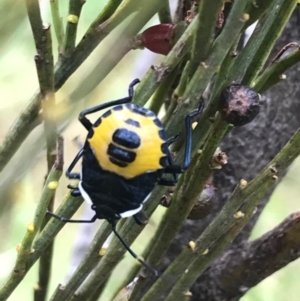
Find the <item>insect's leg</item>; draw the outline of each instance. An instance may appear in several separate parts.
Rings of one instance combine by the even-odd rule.
[[[161,276],[160,275],[160,273],[156,270],[153,268],[138,256],[127,244],[119,234],[116,229],[116,222],[112,222],[112,229],[115,234],[126,249],[133,257],[137,260],[146,268],[150,271],[157,277]]]
[[[66,176],[70,179],[80,179],[80,174],[78,173],[71,173],[71,172],[81,157],[83,156],[84,152],[84,148],[82,148],[77,154],[72,162],[66,171]]]
[[[133,97],[134,91],[133,87],[138,83],[139,83],[139,79],[134,79],[130,84],[128,90],[128,97],[123,98],[115,100],[102,104],[98,105],[82,111],[79,115],[79,120],[88,131],[91,129],[93,124],[90,121],[90,120],[85,117],[86,115],[91,114],[96,112],[116,105],[123,104],[131,102]]]
[[[173,143],[178,140],[181,134],[182,133],[179,133],[174,136],[169,138],[166,142],[169,147],[172,143]]]
[[[177,183],[178,179],[178,172],[174,171],[168,172],[164,171],[164,173],[168,173],[172,174],[173,178],[173,181],[172,179],[162,178],[158,181],[158,185],[167,186],[173,186]],[[168,168],[170,166],[175,166],[173,162],[172,156],[171,155],[169,151],[168,152],[167,156],[168,160],[168,164],[170,164],[165,168]],[[177,140],[179,136],[179,134],[173,137],[174,138]],[[168,142],[170,140],[169,138]]]
[[[63,217],[60,216],[55,214],[54,213],[47,210],[47,214],[63,222],[68,223],[92,223],[96,221],[97,220],[97,216],[96,215],[90,220],[78,220],[70,219]]]
[[[185,148],[185,152],[184,156],[183,163],[182,165],[178,165],[172,164],[166,167],[165,169],[165,173],[172,173],[170,174],[178,173],[176,174],[182,173],[187,169],[189,165],[191,160],[192,140],[192,128],[191,124],[192,122],[192,118],[199,114],[203,111],[204,107],[204,105],[203,101],[201,101],[197,109],[188,114],[185,119],[186,139]]]
[[[67,189],[68,187],[71,191],[72,190],[71,194],[73,197],[77,197],[82,196],[82,195],[79,189],[77,188],[79,187],[74,186],[69,184],[68,186],[67,184]]]
[[[185,119],[186,139],[185,150],[185,154],[182,166],[182,169],[185,170],[187,169],[189,165],[191,160],[192,140],[192,130],[193,132],[192,125],[192,118],[198,115],[203,111],[204,107],[204,103],[202,100],[199,104],[198,108],[187,115]]]

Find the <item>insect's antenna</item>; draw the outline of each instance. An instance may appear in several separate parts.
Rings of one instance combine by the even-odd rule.
[[[161,276],[160,275],[160,273],[148,264],[143,260],[135,253],[134,252],[127,244],[119,234],[116,230],[116,226],[113,222],[112,225],[112,229],[114,233],[118,238],[124,246],[128,252],[146,268],[150,271],[157,277]]]

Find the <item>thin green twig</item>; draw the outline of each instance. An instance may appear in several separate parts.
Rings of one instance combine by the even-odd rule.
[[[37,53],[35,59],[42,101],[44,127],[47,149],[47,157],[48,173],[49,173],[56,159],[56,127],[54,115],[55,109],[54,74],[54,65],[52,49],[52,43],[50,25],[46,24],[43,24],[39,5],[38,1],[27,0],[26,3],[27,11],[35,42]],[[34,292],[34,301],[44,301],[46,297],[51,271],[52,253],[52,246],[49,246],[46,254],[41,259],[38,284]],[[47,203],[49,211],[53,209],[54,193]],[[44,225],[47,221],[46,219],[41,226],[42,229]]]
[[[216,149],[228,128],[228,124],[220,118],[217,118],[205,145],[200,154],[193,159],[188,169],[180,178],[175,191],[172,197],[172,202],[161,222],[157,231],[157,235],[152,239],[151,244],[152,247],[149,255],[147,261],[151,266],[156,267],[164,255],[177,232],[188,215],[194,204],[197,200],[197,196],[201,193],[212,171],[210,167],[210,161]],[[133,291],[133,297],[129,301],[135,301],[140,300],[141,295],[147,292],[145,290],[151,280],[149,276],[147,279],[139,280]],[[134,292],[139,288],[139,294]],[[138,282],[144,282],[140,285]]]
[[[282,32],[285,26],[296,6],[298,2],[297,0],[279,0],[277,4],[272,11],[268,14],[268,18],[266,22],[264,27],[259,32],[259,36],[255,39],[256,47],[254,54],[250,63],[247,67],[241,82],[243,84],[251,84],[255,79],[261,71],[263,66],[268,58],[270,53],[278,38]]]
[[[269,13],[262,18],[260,20],[256,30],[254,32],[243,50],[234,61],[227,73],[223,78],[220,77],[218,81],[218,85],[215,85],[212,95],[210,103],[209,111],[213,111],[215,106],[215,100],[223,89],[227,85],[234,80],[240,79],[244,77],[243,82],[246,85],[250,85],[251,78],[253,79],[261,69],[261,68],[270,52],[279,34],[283,28],[283,24],[281,21],[277,26],[277,14],[285,15],[288,4],[288,11],[292,0],[287,1],[281,0],[275,0],[271,5]],[[245,77],[245,70],[251,70],[251,77],[249,71]],[[260,52],[260,56],[256,54]],[[272,40],[270,37],[272,34]]]
[[[162,117],[163,124],[165,124],[169,121],[175,110],[178,104],[181,100],[181,98],[184,92],[189,79],[190,61],[187,61],[182,71],[179,83],[173,93],[172,96],[170,104],[167,109],[167,111],[163,118]]]
[[[57,160],[50,173],[45,183],[42,193],[41,198],[36,209],[34,218],[33,222],[27,225],[27,232],[19,248],[18,252],[18,256],[16,264],[9,278],[0,291],[0,301],[8,300],[7,299],[19,283],[25,276],[31,266],[29,262],[34,253],[37,251],[33,242],[36,237],[39,230],[42,224],[49,202],[53,196],[58,185],[59,178],[61,177],[63,168],[63,140],[60,138],[58,142]],[[40,252],[39,256],[42,254]]]
[[[208,56],[210,51],[213,44],[213,40],[216,26],[218,17],[220,12],[223,5],[223,0],[201,0],[199,7],[199,16],[193,42],[192,51],[192,60],[194,65],[198,66],[200,62],[204,61]]]
[[[59,4],[59,0],[50,0],[50,6],[52,18],[52,20],[56,36],[57,39],[59,52],[61,52],[63,48],[64,38],[65,40],[64,33],[62,18],[60,15]]]
[[[102,250],[101,248],[103,244],[111,232],[111,225],[105,221],[97,232],[86,253],[80,264],[71,278],[66,285],[59,285],[50,300],[51,301],[55,301],[68,300],[75,292],[78,288],[83,282],[90,273],[94,267],[98,264],[101,259],[105,254],[106,250]]]
[[[166,292],[174,285],[176,281],[184,272],[181,273],[181,269],[185,266],[185,270],[195,259],[195,254],[202,255],[204,251],[208,249],[210,245],[219,239],[226,231],[232,227],[236,220],[234,215],[244,201],[244,199],[232,199],[225,204],[223,208],[219,214],[214,220],[204,231],[199,238],[195,241],[194,246],[190,244],[175,260],[168,268],[164,275],[173,275],[166,284],[163,280],[159,279],[157,281],[148,292],[142,299],[142,301],[155,300],[158,294]],[[239,185],[236,189],[237,190],[243,189]],[[167,280],[169,277],[167,276]]]
[[[55,74],[56,88],[59,89],[65,82],[87,58],[98,45],[106,37],[131,14],[139,10],[140,5],[138,5],[137,0],[127,0],[123,2],[119,0],[111,0],[104,8],[102,12],[97,17],[86,32],[83,37],[74,50],[69,56],[63,58]]]
[[[230,69],[225,73],[225,70],[222,66],[221,70],[224,70],[223,77],[221,75],[217,77],[217,84],[215,84],[210,98],[209,103],[205,111],[203,116],[199,122],[195,130],[195,139],[198,143],[195,146],[196,149],[200,147],[203,142],[206,138],[210,127],[211,127],[210,118],[214,115],[218,105],[218,99],[221,92],[228,84],[238,77],[238,74],[243,74],[248,67],[251,61],[257,50],[257,47],[261,44],[263,49],[265,45],[260,43],[264,36],[260,36],[261,31],[268,32],[264,27],[271,28],[273,27],[269,24],[274,24],[271,22],[277,22],[274,14],[281,10],[281,6],[285,2],[282,0],[274,0],[272,1],[268,1],[268,9],[272,9],[273,12],[264,17],[263,21],[259,20],[261,24],[265,24],[258,32],[254,32],[250,40],[239,56],[232,61]],[[231,55],[228,50],[227,57],[227,59],[225,59],[224,63],[228,64],[229,56]],[[278,29],[281,30],[281,27],[274,26],[274,32]],[[237,39],[238,35],[237,35],[233,45],[236,44]],[[257,36],[261,37],[257,41]],[[248,85],[251,83],[246,83],[244,84]],[[279,1],[281,3],[279,6]],[[273,32],[272,34],[277,34]]]
[[[182,275],[182,276],[165,299],[165,301],[184,301],[186,297],[185,294],[188,294],[188,291],[191,286],[196,280],[210,265],[228,246],[240,232],[247,223],[253,214],[253,210],[250,208],[244,212],[245,216],[240,218],[237,218],[234,225],[223,235],[217,241],[210,245],[206,252],[191,264],[187,269],[188,272]]]
[[[245,29],[255,22],[256,21],[261,18],[261,16],[268,12],[268,11],[273,4],[276,3],[277,0],[255,0],[255,2],[250,2],[246,9],[246,13],[248,14],[249,18],[247,22],[245,24]]]
[[[172,19],[170,10],[169,1],[170,0],[163,0],[164,3],[162,8],[158,11],[158,15],[160,23],[172,23]]]
[[[74,103],[87,96],[105,77],[120,61],[126,54],[132,50],[132,47],[130,42],[133,36],[135,36],[142,27],[154,16],[158,9],[159,9],[160,5],[153,5],[156,3],[152,1],[152,5],[150,7],[146,6],[142,6],[141,8],[135,16],[137,15],[142,17],[135,18],[134,22],[131,21],[131,19],[125,21],[123,30],[118,36],[115,41],[114,47],[114,51],[112,53],[111,48],[106,49],[101,60],[95,65],[88,75],[86,75],[79,85],[74,90],[70,95],[68,102]],[[83,86],[86,89],[82,89]],[[106,58],[109,57],[109,60]]]
[[[122,258],[126,251],[124,247],[120,243],[118,239],[114,237],[105,255],[95,268],[92,275],[90,277],[78,292],[70,300],[72,301],[77,300],[75,296],[80,296],[81,299],[89,295],[89,292],[92,287],[95,288],[102,285],[107,280],[110,275],[110,273]],[[136,238],[142,231],[144,227],[136,224],[133,218],[126,220],[119,231],[120,234],[129,246]],[[147,202],[144,207],[145,214],[150,217],[157,206],[157,202]],[[152,193],[154,200],[159,193],[159,189],[154,189],[156,190]],[[128,274],[127,282],[129,283],[132,276]],[[118,224],[118,228],[123,221],[121,220]]]
[[[155,91],[164,78],[176,67],[185,56],[187,52],[191,49],[193,33],[194,33],[196,27],[197,17],[195,17],[192,23],[188,27],[164,60],[159,66],[154,68],[150,68],[139,85],[137,87],[134,97],[134,102],[139,105],[144,105]]]
[[[280,81],[285,79],[284,74],[284,72],[288,70],[290,68],[300,62],[300,51],[298,47],[298,49],[294,51],[279,61],[276,61],[269,66],[262,74],[263,75],[258,76],[253,83],[253,88],[260,93],[262,93],[269,89],[269,88],[273,86]]]
[[[186,89],[181,103],[176,111],[175,116],[166,126],[166,130],[170,136],[176,135],[175,130],[182,127],[185,116],[198,105],[201,96],[214,74],[222,63],[233,44],[236,38],[240,33],[243,28],[245,22],[244,15],[245,7],[250,0],[244,1],[235,1],[233,5],[225,26],[222,31],[222,32],[215,41],[211,50],[211,54],[203,64],[200,64],[197,70],[188,85]],[[209,107],[204,112],[208,111]]]
[[[80,299],[81,300],[85,300],[89,295],[92,290],[96,289],[104,283],[109,277],[111,272],[116,265],[122,258],[127,250],[121,245],[121,243],[115,236],[110,244],[106,254],[99,263],[95,267],[92,274],[86,281],[76,294],[70,299],[71,301]],[[145,227],[139,226],[132,227],[134,225],[134,221],[132,219],[128,219],[120,230],[120,234],[129,246],[131,245],[137,236],[143,229]],[[130,227],[126,226],[129,224],[132,226]]]
[[[214,124],[208,137],[205,145],[199,154],[195,158],[186,172],[180,179],[172,198],[171,206],[169,207],[158,231],[159,235],[157,235],[155,245],[152,241],[153,250],[148,258],[149,263],[155,266],[158,264],[169,245],[175,235],[177,230],[188,215],[196,200],[198,195],[203,189],[212,171],[210,167],[210,161],[216,149],[227,130],[228,124],[219,117]]]
[[[197,240],[196,245],[192,253],[189,248],[186,248],[167,269],[164,274],[166,277],[170,276],[175,277],[175,275],[183,275],[187,267],[192,264],[195,264],[195,260],[201,256],[207,247],[213,242],[220,238],[220,235],[224,235],[224,231],[228,231],[234,224],[234,217],[231,213],[225,211],[226,207],[233,203],[244,202],[240,209],[239,213],[243,215],[246,214],[246,220],[250,219],[256,206],[260,200],[277,180],[278,176],[282,175],[285,170],[300,154],[300,130],[297,130],[296,132],[290,140],[268,165],[243,189],[236,189],[229,201],[225,205],[223,209],[210,225],[205,230]],[[164,290],[168,290],[167,286],[170,288],[169,284],[166,285],[160,278],[158,280],[147,294],[148,295],[141,300],[144,301],[153,300],[161,290],[162,284]]]
[[[0,301],[5,301],[10,295],[22,280],[35,262],[38,260],[48,246],[53,240],[53,239],[64,226],[66,224],[58,220],[52,218],[37,237],[33,243],[32,248],[34,251],[27,259],[26,264],[26,268],[20,272],[17,270],[13,270],[7,281],[4,285],[0,291]],[[69,218],[76,212],[83,201],[82,198],[77,197],[73,197],[68,195],[65,200],[58,209],[56,213],[61,216]]]
[[[180,70],[180,65],[179,65],[173,70],[172,70],[170,74],[165,78],[161,84],[157,89],[152,98],[151,101],[149,108],[151,110],[157,114],[158,114],[164,102],[166,97],[171,90],[173,84]]]
[[[70,0],[69,3],[69,9],[67,21],[66,32],[64,44],[64,57],[68,57],[75,47],[77,34],[77,30],[81,12],[82,8],[83,4],[84,6],[85,1],[81,0]]]
[[[66,63],[58,65],[55,75],[55,90],[58,90],[70,76],[82,63],[100,42],[112,30],[121,22],[130,11],[123,10],[125,16],[121,13],[114,16],[114,25],[108,31],[94,32],[93,26],[97,27],[101,23],[109,18],[120,4],[121,0],[111,0],[105,7],[101,13],[94,22],[86,34],[88,38],[86,42],[84,38],[80,43],[81,47],[77,47],[70,57],[70,64]],[[27,106],[22,111],[4,139],[0,146],[0,170],[1,172],[6,165],[29,134],[33,128],[32,124],[35,124],[40,109],[41,95],[38,91],[30,100]],[[95,44],[94,47],[90,45],[96,40]],[[30,3],[36,0],[26,0]],[[39,19],[34,18],[34,21]]]

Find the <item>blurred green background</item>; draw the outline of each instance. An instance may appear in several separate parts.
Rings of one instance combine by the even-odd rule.
[[[46,171],[45,150],[42,149],[43,141],[41,137],[42,130],[39,126],[32,134],[0,176],[1,201],[0,206],[0,286],[4,283],[14,265],[16,257],[15,247],[21,241],[26,229],[26,224],[30,222],[39,198]],[[0,138],[3,138],[19,113],[38,88],[38,84],[34,60],[35,48],[23,0],[0,0],[0,80],[1,84],[0,95]],[[86,106],[126,95],[128,82],[133,78],[142,76],[154,59],[159,60],[147,51],[131,51],[93,92],[78,105],[77,111]],[[291,213],[297,211],[299,207],[298,196],[300,191],[298,178],[299,174],[300,160],[297,160],[273,195],[271,201],[262,215],[255,228],[252,238],[258,237],[275,226]],[[298,284],[300,265],[300,261],[296,261],[270,277],[248,292],[242,301],[284,301],[288,300],[293,301],[299,300],[300,289]],[[74,241],[78,232],[78,225],[66,225],[57,238],[55,245],[55,257],[50,292],[54,290],[59,283],[63,283],[68,269]],[[63,101],[77,86],[84,91],[80,84],[93,66],[100,60],[101,54],[110,49],[113,53],[113,34],[98,48],[70,79],[66,84],[57,94],[57,101]],[[77,121],[74,114],[73,122],[67,125],[63,133],[65,140],[65,164],[68,165],[78,150],[72,141],[77,135],[82,142],[86,133]],[[10,298],[9,301],[26,300],[32,300],[33,286],[37,280],[37,266],[36,264]],[[107,1],[90,0],[85,3],[80,23],[78,37],[82,36],[86,29]],[[133,248],[139,255],[152,234],[164,208],[160,208],[143,234],[134,245]],[[114,275],[114,282],[110,281],[105,292],[105,300],[109,300],[112,289],[135,261],[127,255]],[[41,0],[44,21],[51,23],[51,18],[49,10],[49,1]],[[67,190],[66,186],[68,182],[63,178],[57,193],[56,204],[60,202]],[[65,21],[67,13],[67,1],[62,1],[61,13]],[[53,36],[55,56],[57,45]],[[156,23],[157,19],[151,21]]]

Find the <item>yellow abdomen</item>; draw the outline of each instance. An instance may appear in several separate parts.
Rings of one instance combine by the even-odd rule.
[[[167,163],[165,137],[165,131],[161,123],[155,114],[151,111],[133,104],[128,104],[115,107],[104,114],[94,126],[91,138],[87,139],[100,165],[104,170],[108,170],[126,178],[132,178],[144,173],[158,170],[165,167]]]

